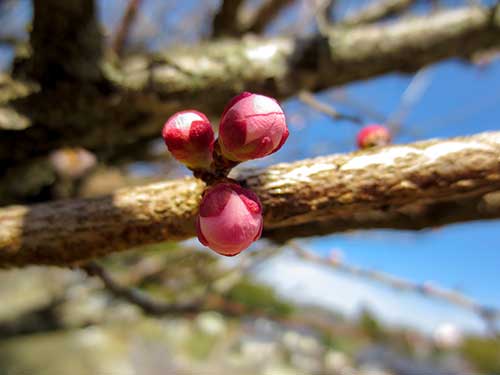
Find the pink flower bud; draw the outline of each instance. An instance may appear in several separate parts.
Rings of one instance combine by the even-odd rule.
[[[391,143],[391,135],[389,130],[385,126],[379,125],[373,124],[375,125],[369,125],[364,127],[358,132],[357,137],[357,144],[360,149],[370,148],[377,146],[383,146],[387,145]]]
[[[280,149],[289,135],[283,111],[276,100],[262,95],[254,94],[248,92],[244,92],[231,100],[224,111],[222,115],[219,132],[219,141],[222,153],[227,159],[234,161],[244,161],[263,157],[273,153]]]
[[[169,118],[165,124],[162,131],[162,136],[168,149],[176,159],[192,169],[207,169],[210,165],[212,161],[212,154],[214,146],[214,133],[210,123],[205,115],[195,110],[188,110],[176,113]]]
[[[209,247],[221,255],[230,256],[236,255],[247,248],[261,236],[263,226],[262,207],[257,195],[251,191],[233,183],[218,183],[206,191],[202,200],[197,221],[197,230],[198,238],[202,244]]]

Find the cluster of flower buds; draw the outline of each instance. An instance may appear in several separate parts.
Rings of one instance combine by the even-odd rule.
[[[365,149],[374,147],[379,146],[385,146],[391,143],[391,134],[388,128],[382,125],[372,124],[374,125],[368,125],[364,127],[358,132],[357,137],[357,144],[359,149]]]
[[[203,170],[203,176],[212,176],[208,181],[210,185],[204,192],[197,219],[197,234],[201,243],[222,255],[233,256],[246,249],[261,236],[263,226],[262,205],[255,193],[226,178],[228,172],[227,165],[233,166],[240,162],[264,157],[279,150],[289,135],[283,110],[275,99],[262,95],[244,92],[231,100],[223,112],[219,128],[219,139],[215,141],[212,126],[205,115],[195,110],[188,110],[177,113],[168,119],[163,128],[162,135],[167,147],[174,157],[196,173]]]

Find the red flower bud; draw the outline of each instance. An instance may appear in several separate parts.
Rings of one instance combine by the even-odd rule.
[[[280,149],[289,135],[283,111],[276,100],[262,95],[254,94],[248,92],[244,92],[231,100],[224,111],[222,115],[219,132],[219,140],[222,154],[228,159],[234,161],[244,161],[263,157],[273,153]]]
[[[370,148],[377,146],[383,146],[387,145],[391,143],[391,135],[389,130],[385,126],[379,125],[373,124],[375,125],[369,125],[364,127],[358,132],[357,137],[357,144],[360,149]]]
[[[188,110],[176,113],[168,119],[163,128],[162,132],[162,136],[168,149],[176,159],[192,169],[208,169],[212,161],[212,154],[214,146],[214,133],[210,123],[205,115],[195,110]]]
[[[209,247],[221,255],[230,256],[236,255],[247,248],[261,236],[263,226],[262,207],[257,195],[251,191],[233,183],[218,183],[206,191],[202,200],[197,221],[197,230],[198,238],[202,244]]]

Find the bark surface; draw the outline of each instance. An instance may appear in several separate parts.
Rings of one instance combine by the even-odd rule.
[[[500,217],[500,132],[491,132],[468,137],[430,141],[325,157],[272,166],[266,169],[242,171],[235,177],[258,194],[263,204],[266,236],[282,240],[300,235],[310,235],[370,227],[404,228],[417,229],[459,221]],[[31,206],[16,206],[0,209],[0,266],[7,267],[40,264],[69,265],[133,247],[162,241],[187,239],[195,234],[194,221],[204,184],[197,180],[189,178],[140,187],[123,189],[112,195],[96,199],[82,199],[61,201]]]

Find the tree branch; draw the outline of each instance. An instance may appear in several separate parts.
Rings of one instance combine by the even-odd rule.
[[[319,32],[323,34],[329,30],[333,22],[333,12],[335,8],[336,4],[336,0],[321,0],[317,7],[315,16]]]
[[[107,66],[108,78],[112,79],[114,87],[113,92],[103,92],[101,87],[84,87],[80,85],[62,84],[55,90],[26,89],[24,95],[9,95],[13,85],[26,85],[17,81],[7,84],[0,90],[0,101],[30,120],[30,125],[19,131],[0,130],[0,168],[36,156],[46,155],[50,150],[62,146],[80,146],[94,152],[109,155],[109,149],[118,153],[129,145],[158,136],[160,126],[171,113],[189,107],[217,116],[229,98],[243,89],[259,92],[283,99],[294,95],[301,90],[316,91],[394,71],[410,72],[432,63],[451,57],[466,57],[477,51],[500,45],[499,31],[500,17],[492,18],[491,11],[475,8],[450,10],[423,18],[416,18],[388,25],[360,26],[347,31],[335,31],[327,38],[298,41],[288,38],[221,40],[189,48],[174,49],[169,53],[148,57],[143,55],[128,59],[120,71]],[[3,129],[15,129],[15,124],[4,124]],[[61,101],[69,96],[73,100]]]
[[[301,235],[374,227],[417,229],[452,222],[500,217],[500,131],[444,141],[433,140],[409,145],[395,146],[342,155],[334,155],[287,164],[279,164],[263,170],[248,170],[235,177],[258,194],[263,203],[266,237],[284,239]],[[0,209],[0,266],[24,266],[30,264],[68,265],[138,246],[168,240],[182,240],[195,235],[194,222],[204,184],[192,177],[148,186],[119,190],[113,195],[95,199],[82,199],[61,201],[31,206],[16,206]]]
[[[362,125],[364,123],[361,117],[341,113],[331,106],[325,103],[318,100],[311,93],[306,91],[303,91],[298,94],[298,98],[313,109],[322,113],[330,117],[335,120],[340,120],[349,121],[358,125]]]
[[[484,305],[461,293],[427,283],[420,284],[402,278],[378,271],[363,268],[351,265],[337,259],[328,259],[320,256],[302,247],[296,241],[289,241],[288,245],[299,258],[321,265],[355,276],[381,283],[398,290],[414,292],[423,296],[446,302],[472,312],[479,318],[484,321],[487,332],[494,337],[500,337],[497,327],[497,322],[500,318],[500,310],[494,307]]]
[[[139,9],[141,4],[141,0],[129,0],[123,16],[119,24],[114,36],[112,44],[112,50],[119,56],[121,56],[129,35],[130,30],[136,18]]]
[[[367,269],[349,264],[335,258],[331,259],[325,258],[320,256],[315,253],[304,248],[294,241],[289,241],[288,246],[293,250],[296,255],[302,259],[340,271],[345,273],[381,283],[395,289],[412,292],[449,303],[470,311],[476,314],[482,319],[500,319],[500,310],[494,307],[487,306],[482,304],[468,296],[456,291],[433,285],[429,283],[420,284],[389,274],[375,270]]]
[[[56,297],[45,304],[32,310],[16,315],[14,319],[10,319],[6,321],[0,321],[0,336],[2,340],[4,340],[22,335],[29,335],[33,334],[51,332],[63,329],[68,328],[61,319],[59,309],[64,302],[64,298]],[[82,326],[87,326],[91,324],[91,322],[85,322]]]
[[[492,18],[491,11],[475,8],[450,10],[423,18],[416,18],[388,25],[360,26],[347,31],[335,31],[327,38],[297,41],[289,38],[246,38],[242,40],[221,40],[189,48],[174,49],[169,53],[148,57],[143,55],[128,59],[120,71],[107,66],[107,76],[113,81],[114,89],[110,92],[103,92],[102,87],[61,84],[54,90],[26,89],[23,95],[9,95],[14,85],[26,86],[24,82],[12,81],[0,89],[0,102],[32,121],[22,131],[0,130],[0,169],[35,156],[44,156],[53,149],[62,146],[80,146],[98,154],[110,155],[109,150],[118,153],[132,144],[157,137],[162,123],[172,112],[191,107],[217,117],[230,97],[243,89],[259,92],[283,99],[294,95],[301,90],[316,91],[394,71],[410,72],[432,63],[451,57],[466,57],[479,50],[500,45],[499,31],[500,17]],[[3,129],[14,129],[16,124],[2,124]],[[17,116],[9,116],[12,122]],[[60,100],[69,97],[73,100]]]
[[[94,0],[32,0],[34,13],[33,28],[30,37],[31,44],[33,52],[29,66],[29,75],[42,83],[52,84],[60,79],[75,79],[81,81],[98,81],[102,79],[100,66],[103,49],[103,41],[102,34],[96,19],[96,5]]]
[[[250,25],[246,28],[246,32],[250,32],[258,34],[262,33],[265,29],[268,26],[278,17],[282,10],[289,6],[295,2],[295,0],[265,0],[261,7],[257,10],[252,20]]]
[[[223,36],[239,36],[241,33],[241,26],[239,22],[238,14],[240,9],[244,2],[244,0],[223,0],[220,6],[218,11],[215,15],[213,20],[212,29],[212,36],[216,38]]]
[[[0,46],[3,45],[5,45],[13,47],[19,44],[20,44],[20,42],[21,38],[13,35],[0,35]]]
[[[135,289],[122,286],[112,278],[110,274],[101,266],[94,262],[90,262],[80,268],[90,276],[96,276],[101,280],[107,290],[115,296],[139,307],[146,313],[152,315],[162,315],[188,313],[196,313],[202,311],[204,302],[203,300],[190,302],[192,303],[180,304],[169,303],[162,301],[158,301]]]
[[[411,7],[417,0],[383,0],[377,2],[371,3],[366,7],[347,17],[338,24],[345,27],[350,27],[366,23],[376,22],[400,13]]]
[[[283,247],[272,247],[265,250],[243,256],[239,263],[218,275],[211,275],[210,279],[205,281],[206,283],[205,288],[200,296],[187,303],[175,303],[157,299],[135,288],[121,285],[107,272],[105,268],[92,261],[80,267],[89,276],[94,276],[99,278],[102,282],[105,288],[115,297],[121,299],[139,307],[144,313],[157,316],[176,314],[197,313],[209,310],[216,310],[230,316],[246,314],[253,315],[257,312],[250,312],[242,305],[228,301],[223,296],[250,271],[270,257],[275,255],[283,250]]]

